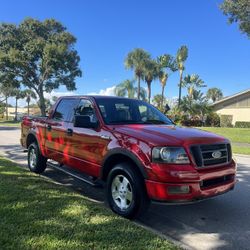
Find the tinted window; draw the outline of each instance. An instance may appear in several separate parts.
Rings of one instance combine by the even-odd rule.
[[[59,103],[57,107],[53,116],[53,119],[60,121],[71,122],[73,118],[74,110],[76,106],[79,102],[79,99],[62,99]]]
[[[172,124],[171,120],[170,120],[163,114],[157,109],[151,105],[145,102],[138,100],[127,99],[113,98],[97,98],[96,101],[98,105],[101,112],[103,118],[106,124]]]
[[[81,99],[79,104],[75,111],[75,115],[78,115],[89,116],[92,122],[95,122],[97,120],[96,115],[94,108],[92,104],[89,100],[85,99]]]

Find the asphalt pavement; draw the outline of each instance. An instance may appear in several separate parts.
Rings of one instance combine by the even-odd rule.
[[[197,203],[186,205],[166,205],[152,204],[146,214],[137,222],[151,229],[176,240],[182,243],[191,249],[250,249],[250,156],[237,155],[236,158],[238,165],[237,184],[234,190],[223,195]],[[20,128],[0,127],[0,154],[18,163],[23,167],[27,167],[27,160],[26,162],[27,153],[24,152],[19,143],[20,135]],[[104,191],[100,188],[93,187],[54,169],[48,168],[44,174],[45,176],[82,194],[97,202],[105,203]]]

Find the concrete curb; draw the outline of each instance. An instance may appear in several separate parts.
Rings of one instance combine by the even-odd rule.
[[[153,232],[151,233],[155,234],[161,238],[162,238],[172,243],[178,247],[185,250],[192,250],[194,249],[184,243],[175,239],[168,235],[166,235],[157,230],[154,229],[143,224],[138,221],[134,221],[135,224],[147,230],[148,231]]]

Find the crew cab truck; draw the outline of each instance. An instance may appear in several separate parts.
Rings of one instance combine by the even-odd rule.
[[[116,97],[91,96],[60,97],[50,111],[48,117],[24,117],[21,128],[21,145],[28,149],[28,165],[31,172],[42,173],[46,168],[48,159],[52,159],[61,165],[66,165],[70,168],[89,176],[94,180],[100,180],[105,184],[107,200],[110,207],[115,213],[127,218],[135,218],[145,211],[150,201],[166,203],[183,203],[197,201],[219,195],[233,189],[235,184],[236,164],[232,157],[230,141],[218,135],[196,129],[177,126],[166,116],[153,106],[140,100]]]

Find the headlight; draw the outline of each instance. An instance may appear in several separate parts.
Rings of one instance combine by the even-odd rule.
[[[185,164],[190,163],[189,159],[183,147],[154,147],[152,151],[152,162],[163,163],[183,164]]]

